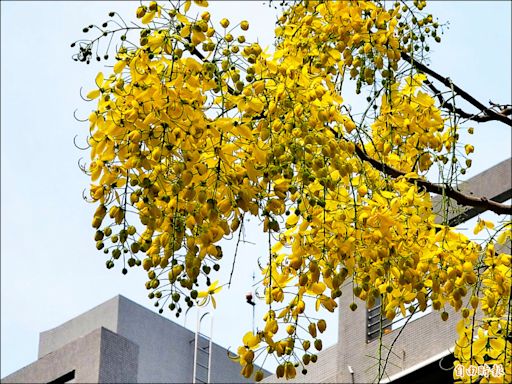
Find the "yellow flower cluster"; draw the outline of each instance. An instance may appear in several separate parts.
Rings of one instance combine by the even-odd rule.
[[[458,144],[457,126],[450,126],[423,86],[426,77],[412,70],[400,71],[401,51],[414,52],[416,48],[405,46],[409,40],[422,42],[435,26],[430,15],[417,19],[425,3],[386,9],[381,3],[352,1],[329,2],[305,1],[292,5],[279,20],[273,54],[233,33],[249,29],[247,20],[231,28],[228,19],[221,20],[221,30],[216,30],[207,11],[196,19],[186,15],[193,2],[163,7],[154,2],[136,9],[143,25],[135,48],[120,47],[111,75],[98,74],[95,88],[87,97],[98,100],[96,110],[90,115],[91,179],[90,197],[98,204],[93,221],[97,248],[110,255],[109,268],[120,258],[131,267],[140,264],[147,272],[149,297],[181,314],[182,307],[211,303],[221,286],[210,280],[211,270],[218,271],[223,254],[220,242],[238,232],[247,216],[259,217],[268,236],[269,250],[262,268],[265,301],[269,308],[262,329],[245,335],[237,356],[244,376],[262,380],[262,371],[254,371],[255,356],[262,350],[278,358],[277,377],[294,378],[298,367],[314,363],[322,346],[321,334],[326,328],[325,320],[313,318],[314,310],[335,311],[342,284],[353,284],[353,295],[372,305],[380,298],[385,318],[392,319],[416,302],[422,312],[429,302],[447,318],[446,306],[461,310],[463,318],[456,357],[465,364],[489,358],[502,363],[510,360],[510,348],[505,341],[508,324],[503,320],[510,312],[504,299],[510,295],[510,255],[496,254],[492,240],[482,256],[481,247],[447,226],[436,224],[430,195],[416,184],[438,160],[452,157]],[[340,95],[346,73],[357,80],[357,90],[371,85],[374,105],[381,100],[370,125],[355,121]],[[364,155],[406,174],[393,178],[363,159]],[[474,323],[467,323],[478,309],[486,313],[473,343]],[[495,231],[501,243],[506,241],[507,226]],[[194,1],[197,6],[207,6],[207,1]]]

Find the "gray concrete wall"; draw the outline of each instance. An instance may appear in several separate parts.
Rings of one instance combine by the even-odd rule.
[[[119,306],[119,314],[118,333],[131,340],[139,346],[139,359],[138,382],[151,382],[155,383],[166,382],[192,382],[193,345],[189,342],[194,338],[192,332],[129,300],[124,297],[120,297]]]
[[[76,382],[135,382],[150,383],[193,382],[194,343],[195,333],[136,303],[122,296],[117,296],[57,327],[40,334],[39,360],[5,378],[2,382],[45,382],[50,381],[74,369],[76,370]],[[212,342],[211,383],[231,383],[250,382],[240,375],[241,368],[239,364],[230,360],[227,355],[227,350]],[[207,365],[208,355],[201,351],[198,358],[203,365]],[[199,337],[200,346],[206,347],[210,344],[207,339]],[[199,368],[196,376],[206,378],[208,372]]]
[[[195,333],[155,313],[124,297],[119,296],[119,314],[118,333],[133,341],[140,346],[138,379],[139,382],[192,382],[193,376],[194,341]],[[247,380],[240,375],[240,365],[230,360],[225,349],[213,343],[212,366],[212,382],[242,382]],[[199,353],[200,361],[206,366],[206,353]],[[201,346],[208,346],[207,340],[201,338],[200,342]],[[202,372],[197,372],[202,376]]]
[[[490,200],[501,202],[504,202],[512,197],[512,157],[503,161],[467,180],[460,183],[458,187],[461,192],[476,196],[486,197]]]
[[[102,327],[102,334],[100,350],[99,378],[98,383],[136,383],[138,378],[139,346],[130,340],[129,340]]]
[[[104,328],[99,328],[86,335],[78,338],[51,352],[46,354],[35,362],[2,379],[2,383],[46,383],[56,379],[74,370],[76,375],[72,382],[79,383],[114,382],[135,382],[137,375],[137,361],[138,347],[128,340]],[[123,369],[113,368],[121,362]]]
[[[455,187],[461,192],[470,196],[481,197],[486,197],[487,199],[502,203],[512,198],[512,158],[509,158],[482,172],[466,181],[461,182]],[[461,206],[453,200],[449,199],[447,218],[450,226],[455,226],[468,220],[485,211],[481,208]],[[443,220],[443,209],[445,209],[442,196],[434,196],[432,199],[433,209],[438,215],[435,222],[440,224]]]
[[[119,295],[109,300],[70,320],[52,329],[40,333],[39,342],[38,359],[47,354],[60,348],[66,344],[99,328],[104,327],[114,332],[117,331]]]

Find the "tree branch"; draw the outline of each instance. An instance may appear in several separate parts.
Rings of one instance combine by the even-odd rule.
[[[423,188],[427,191],[434,194],[446,196],[454,200],[461,205],[465,206],[478,207],[500,214],[512,214],[512,205],[508,205],[496,202],[485,197],[479,197],[469,196],[458,191],[448,185],[443,185],[435,184],[425,180],[412,178],[407,178],[408,182],[413,183]],[[405,173],[379,161],[371,157],[360,147],[356,143],[355,148],[355,152],[360,159],[367,162],[376,169],[391,177],[396,178],[405,176]]]
[[[434,84],[430,81],[426,79],[425,83],[434,93],[438,99],[441,107],[456,113],[461,117],[467,119],[477,122],[486,122],[495,120],[494,118],[486,114],[484,115],[472,114],[465,111],[460,108],[456,107],[451,103],[446,101],[442,95],[441,91],[436,88]],[[508,107],[504,107],[499,111],[502,115],[506,116],[512,113],[512,108]]]
[[[456,85],[448,77],[444,77],[408,55],[404,52],[400,52],[403,59],[422,72],[431,76],[447,87],[452,88],[458,95],[477,108],[487,116],[477,117],[479,115],[472,115],[457,108],[454,110],[458,113],[462,112],[461,116],[467,118],[472,118],[469,116],[474,116],[480,119],[485,119],[480,122],[486,121],[496,120],[512,127],[512,119],[507,117],[508,111],[507,109],[497,112],[481,103],[468,93]]]

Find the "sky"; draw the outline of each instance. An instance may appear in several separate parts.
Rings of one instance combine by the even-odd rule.
[[[155,312],[144,287],[145,275],[142,270],[132,270],[124,277],[119,268],[107,271],[103,254],[95,249],[94,232],[90,224],[95,207],[82,199],[82,193],[89,185],[88,177],[81,173],[78,164],[79,158],[90,156],[73,145],[73,138],[84,144],[89,124],[76,121],[73,116],[75,109],[79,117],[85,118],[95,106],[80,99],[80,88],[92,90],[96,73],[105,70],[102,63],[93,63],[89,66],[73,62],[70,42],[82,37],[82,28],[90,24],[100,24],[107,20],[109,11],[116,10],[130,21],[139,2],[55,2],[1,1],[1,10],[1,373],[1,378],[36,360],[39,333],[57,326],[120,293]],[[431,67],[443,74],[481,101],[511,103],[511,2],[446,2],[431,2],[427,8],[442,21],[450,21],[441,44],[436,44],[431,52]],[[245,293],[251,290],[253,272],[258,273],[256,259],[266,251],[257,245],[260,238],[253,222],[246,232],[247,242],[239,252],[234,281],[231,288],[221,291],[214,317],[213,340],[227,348],[236,349],[244,333],[252,328],[252,308],[245,303]],[[276,12],[260,1],[243,1],[233,2],[211,1],[212,18],[217,21],[226,16],[234,23],[246,18],[251,24],[247,39],[259,40],[262,46],[271,45]],[[503,124],[487,123],[476,127],[472,140],[476,148],[472,167],[465,176],[470,177],[511,156],[511,129]],[[331,321],[324,341],[324,348],[337,342],[336,314],[326,318]],[[195,313],[177,319],[167,310],[165,316],[195,331]],[[224,255],[234,253],[233,243],[226,243]],[[260,319],[265,306],[256,305],[256,319]],[[230,263],[225,264],[223,275],[229,274]],[[345,102],[350,102],[350,95],[343,95]]]

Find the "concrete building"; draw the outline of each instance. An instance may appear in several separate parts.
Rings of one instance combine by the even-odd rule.
[[[229,360],[226,349],[214,343],[203,335],[198,334],[196,347],[196,334],[189,330],[137,304],[122,296],[117,296],[56,328],[40,333],[38,360],[2,379],[2,383],[148,383],[177,383],[207,382],[209,377],[211,383],[248,382],[240,374],[240,365]]]
[[[449,314],[449,321],[441,321],[439,312],[431,312],[417,318],[411,318],[406,327],[402,326],[408,318],[392,322],[384,321],[380,324],[379,306],[370,309],[352,311],[348,308],[352,301],[351,284],[347,283],[343,286],[339,305],[338,343],[318,354],[318,363],[307,365],[308,375],[302,375],[299,368],[296,378],[286,382],[311,383],[374,383],[379,382],[379,353],[385,361],[389,354],[384,374],[379,383],[410,384],[448,383],[453,382],[453,348],[458,337],[455,330],[460,315],[449,307],[445,308]],[[485,196],[489,199],[502,203],[512,198],[512,159],[508,159],[457,186],[462,192],[476,196]],[[452,202],[448,218],[450,226],[455,226],[468,220],[483,212],[483,209],[462,207]],[[266,378],[263,382],[285,382],[274,375]],[[434,209],[441,209],[440,198],[434,197]],[[504,246],[504,252],[511,253],[511,246],[510,242]],[[378,338],[381,324],[383,330],[382,345]],[[359,308],[364,308],[366,304],[360,300],[356,299]]]

